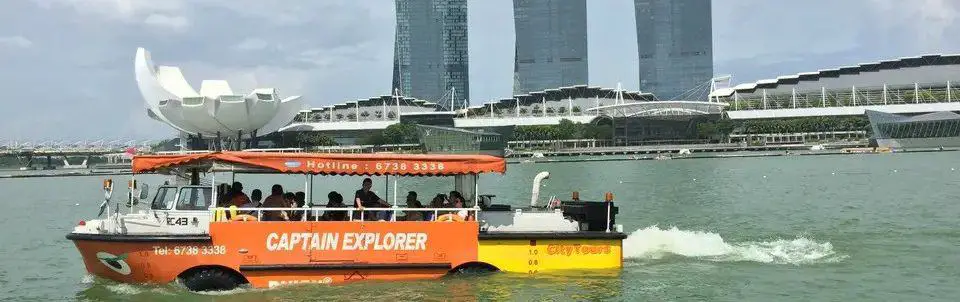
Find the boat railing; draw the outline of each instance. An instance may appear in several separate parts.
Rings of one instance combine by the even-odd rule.
[[[318,207],[274,208],[265,208],[261,207],[251,208],[229,207],[230,208],[219,207],[210,209],[214,221],[243,220],[244,215],[255,217],[257,221],[264,221],[264,213],[279,212],[281,217],[287,217],[283,220],[271,220],[275,221],[330,221],[321,219],[329,212],[336,213],[342,212],[346,213],[342,220],[333,220],[337,221],[398,221],[398,215],[401,212],[405,213],[416,212],[426,214],[418,220],[400,220],[404,221],[436,221],[447,214],[453,214],[465,220],[475,219],[480,209],[475,207],[459,208],[419,208],[397,207],[366,207],[362,209],[351,207],[338,208]],[[425,215],[432,214],[432,216]]]

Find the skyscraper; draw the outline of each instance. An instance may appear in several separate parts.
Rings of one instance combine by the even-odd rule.
[[[635,0],[635,5],[639,61],[640,91],[654,93],[659,99],[666,100],[681,96],[686,92],[704,83],[708,83],[713,76],[712,25],[711,10],[711,0]]]
[[[565,86],[588,84],[588,77],[586,15],[586,0],[514,0],[514,15],[516,39],[515,45],[514,94],[520,94]]]
[[[450,109],[459,109],[464,107],[469,96],[467,14],[467,0],[396,0],[396,16],[397,22],[393,74],[393,89],[404,95],[439,103]]]

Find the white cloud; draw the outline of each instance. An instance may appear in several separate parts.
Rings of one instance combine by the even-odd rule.
[[[148,15],[155,13],[173,13],[182,12],[185,8],[184,2],[180,0],[32,0],[43,8],[69,7],[81,13],[93,14],[111,19],[130,21],[137,21],[139,16]]]
[[[25,37],[17,35],[19,36],[0,37],[0,46],[6,46],[18,48],[29,48],[33,46],[33,42]]]
[[[189,21],[186,17],[182,16],[173,16],[155,13],[150,15],[144,20],[144,24],[156,27],[181,31],[185,29],[190,25]]]
[[[262,39],[258,38],[247,38],[241,42],[236,45],[236,48],[240,50],[260,50],[265,48],[268,46],[268,42]]]

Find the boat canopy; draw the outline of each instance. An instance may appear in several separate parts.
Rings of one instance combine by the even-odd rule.
[[[379,175],[414,176],[445,176],[490,173],[506,173],[506,161],[502,158],[488,155],[420,154],[335,154],[224,151],[216,152],[167,155],[145,155],[135,156],[132,161],[132,173],[166,172],[174,169],[187,168],[199,169],[210,172],[315,174],[322,175]]]

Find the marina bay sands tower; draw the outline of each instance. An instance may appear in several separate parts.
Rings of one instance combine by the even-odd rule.
[[[711,0],[634,0],[639,58],[639,68],[640,90],[653,93],[661,100],[685,97],[684,93],[710,81],[713,76],[713,58]]]
[[[438,103],[449,110],[461,109],[468,106],[469,86],[467,16],[467,0],[396,0],[396,37],[394,53],[393,80],[392,86],[393,92],[416,98]]]
[[[588,84],[587,31],[586,0],[514,0],[515,47],[514,78],[514,95],[555,88]]]

